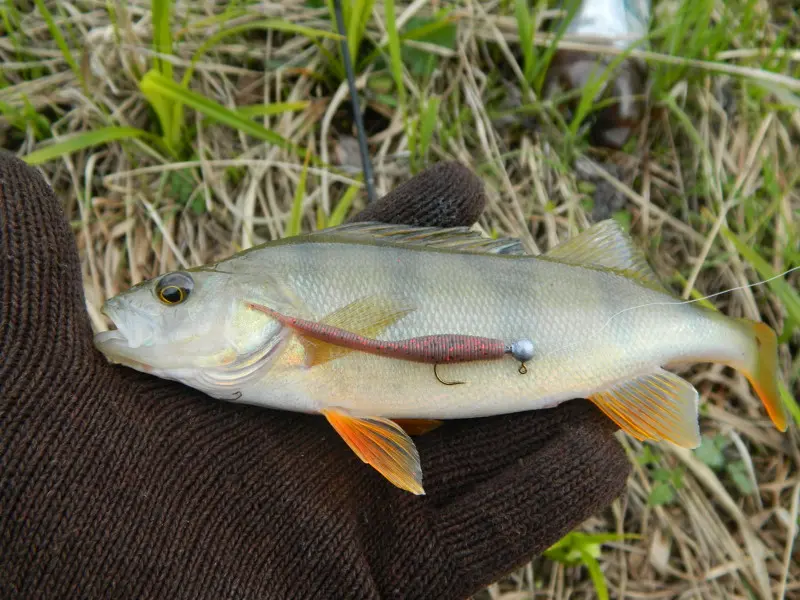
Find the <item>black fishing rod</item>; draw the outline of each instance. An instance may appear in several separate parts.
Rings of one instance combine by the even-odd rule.
[[[367,190],[368,202],[373,203],[376,199],[372,167],[368,148],[365,130],[361,113],[347,37],[344,23],[341,0],[334,0],[334,7],[339,33],[342,37],[340,44],[348,83],[352,107],[356,126],[363,173]]]

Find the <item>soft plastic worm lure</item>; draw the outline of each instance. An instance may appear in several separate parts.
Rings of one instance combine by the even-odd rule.
[[[442,364],[499,359],[509,354],[522,363],[520,373],[525,374],[524,362],[533,358],[533,341],[523,339],[508,343],[498,339],[457,334],[442,334],[417,337],[394,341],[378,340],[370,338],[327,324],[284,315],[266,306],[250,303],[248,307],[262,312],[308,337],[337,346],[396,359],[432,364]]]

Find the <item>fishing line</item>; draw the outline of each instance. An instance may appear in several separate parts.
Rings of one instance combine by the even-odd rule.
[[[781,278],[795,271],[800,270],[800,266],[796,266],[770,278],[753,283],[732,288],[718,292],[699,298],[687,300],[670,302],[653,302],[629,307],[611,315],[603,325],[587,338],[591,339],[601,333],[604,329],[608,327],[613,320],[625,313],[638,309],[656,306],[675,306],[686,305],[706,300],[729,293],[745,289],[753,288]],[[586,340],[581,341],[566,345],[551,351],[549,353],[556,353],[584,343]]]

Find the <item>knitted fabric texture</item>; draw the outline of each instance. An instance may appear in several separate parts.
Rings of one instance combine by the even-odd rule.
[[[59,203],[39,173],[0,151],[0,275],[2,299],[0,337],[0,598],[134,598],[138,599],[269,598],[463,598],[530,559],[619,495],[628,472],[627,459],[613,436],[614,426],[587,402],[578,399],[551,410],[449,423],[418,439],[428,496],[416,497],[395,488],[357,459],[322,418],[216,401],[183,386],[109,364],[94,348],[83,296],[80,265],[75,243]],[[367,212],[367,218],[422,225],[470,225],[484,203],[480,183],[462,167],[445,165],[414,179]]]

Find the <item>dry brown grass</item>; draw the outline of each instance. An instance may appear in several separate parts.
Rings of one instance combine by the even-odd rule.
[[[778,272],[800,264],[800,167],[796,158],[800,127],[798,19],[783,3],[753,5],[766,24],[762,31],[732,33],[715,57],[690,56],[691,68],[673,82],[654,87],[652,112],[628,152],[601,152],[569,138],[548,105],[520,93],[516,22],[505,3],[465,1],[451,5],[456,43],[446,47],[414,42],[437,55],[437,67],[426,81],[405,71],[410,116],[418,113],[429,97],[441,97],[440,112],[427,163],[455,158],[482,176],[490,201],[481,223],[485,229],[520,237],[531,252],[543,252],[607,212],[627,221],[661,275],[687,298],[756,282],[760,277],[721,232],[724,226],[736,231]],[[644,445],[619,435],[635,467],[624,497],[581,527],[582,531],[638,534],[641,538],[605,544],[598,558],[612,598],[800,598],[800,562],[793,545],[799,527],[800,451],[795,423],[785,435],[775,431],[744,379],[726,369],[703,366],[686,373],[703,397],[702,433],[725,441],[724,464],[741,463],[738,474],[754,487],[750,493],[723,467],[714,471],[695,454],[666,445]],[[172,156],[148,141],[125,141],[96,146],[44,163],[42,169],[65,203],[83,259],[87,308],[97,328],[105,328],[99,309],[103,300],[142,280],[177,267],[202,264],[286,233],[304,158],[187,110],[185,138],[190,144],[181,156]],[[23,156],[55,139],[112,125],[135,126],[158,134],[158,122],[137,84],[153,58],[149,1],[45,1],[76,60],[72,71],[35,3],[9,1],[5,10],[11,30],[0,25],[0,142]],[[360,187],[346,85],[331,75],[322,51],[305,37],[274,32],[233,36],[213,48],[197,63],[191,89],[227,107],[311,100],[306,108],[258,119],[263,126],[305,147],[336,169],[311,166],[301,207],[304,230],[323,224],[352,184]],[[218,28],[268,17],[330,30],[327,9],[312,9],[299,1],[243,3],[245,14],[217,22],[209,17],[223,13],[225,1],[175,5],[171,27],[182,36],[169,60],[180,77],[195,51]],[[371,148],[379,193],[384,193],[412,175],[408,138],[402,115],[382,91],[392,81],[385,66],[374,61],[360,72],[359,85],[369,100]],[[481,599],[582,598],[596,594],[585,569],[541,558],[476,596]],[[763,285],[714,298],[714,304],[728,315],[764,319],[780,332],[787,317],[786,304]],[[780,349],[782,371],[798,395],[798,329]],[[445,3],[421,0],[398,5],[399,22],[430,14]],[[652,505],[653,488],[666,476],[678,483],[666,504]],[[657,45],[646,57],[655,72],[683,59],[665,54]],[[386,36],[386,17],[381,6],[366,31],[373,42]],[[764,56],[777,39],[784,64],[765,69]],[[47,120],[39,137],[26,105]],[[713,19],[725,12],[725,2],[717,0]],[[800,272],[786,278],[797,290]],[[364,193],[358,194],[352,212],[364,203]]]

